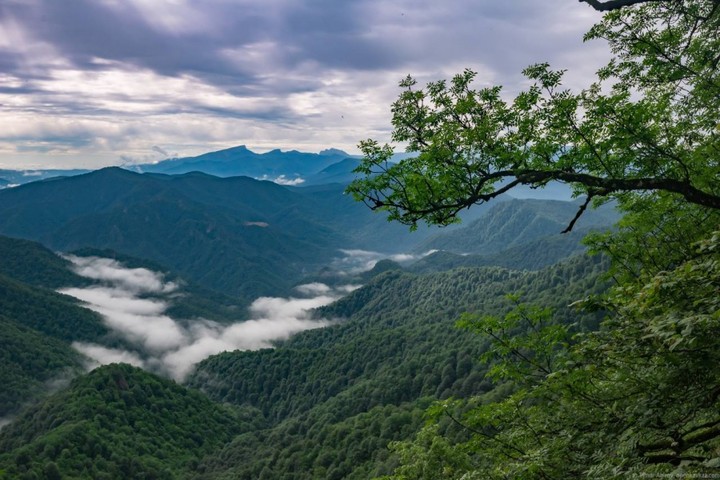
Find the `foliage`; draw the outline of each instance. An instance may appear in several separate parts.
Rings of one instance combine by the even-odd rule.
[[[660,475],[684,477],[716,474],[720,465],[720,439],[718,346],[720,266],[720,160],[720,3],[715,0],[639,0],[587,3],[609,11],[585,38],[607,40],[614,56],[592,85],[576,94],[564,88],[563,73],[541,63],[524,70],[533,85],[508,103],[498,87],[472,89],[475,72],[467,71],[448,82],[435,82],[420,90],[410,76],[400,83],[404,90],[393,106],[393,141],[407,143],[419,156],[394,165],[388,163],[393,148],[370,140],[360,143],[366,157],[358,170],[367,177],[353,183],[348,190],[374,209],[388,211],[391,218],[415,227],[420,220],[433,224],[451,224],[463,208],[488,201],[521,184],[541,187],[551,180],[569,183],[585,200],[566,229],[570,230],[594,198],[597,204],[614,198],[625,214],[616,231],[592,235],[587,244],[612,258],[611,272],[618,283],[607,295],[577,303],[585,308],[606,310],[608,315],[597,332],[575,332],[564,323],[548,322],[547,310],[520,304],[506,316],[466,315],[461,323],[491,342],[482,358],[492,362],[487,378],[513,387],[502,396],[481,396],[465,401],[442,400],[429,410],[430,421],[414,440],[392,445],[403,462],[388,479],[428,478],[636,478]]]
[[[48,390],[52,390],[52,384],[79,371],[81,358],[68,344],[21,325],[0,315],[0,363],[2,367],[0,371],[0,418],[13,413],[21,406],[42,395]]]
[[[597,322],[593,315],[577,316],[565,307],[574,297],[588,291],[602,292],[606,284],[598,278],[607,265],[599,258],[579,257],[559,265],[534,272],[518,272],[494,267],[464,268],[420,276],[392,270],[379,275],[367,284],[336,303],[318,310],[318,316],[343,319],[336,325],[300,334],[274,349],[255,352],[227,352],[203,361],[189,382],[215,400],[259,409],[272,427],[265,431],[246,433],[204,462],[208,469],[204,478],[363,478],[391,473],[397,459],[385,450],[388,442],[408,439],[421,424],[422,412],[433,398],[467,398],[495,388],[484,376],[486,366],[476,361],[488,345],[453,327],[458,315],[467,309],[499,314],[508,310],[501,297],[509,291],[525,290],[527,298],[551,304],[587,329]]]
[[[56,254],[38,243],[24,240],[0,236],[0,273],[30,285],[48,288],[55,288],[84,285],[88,281],[72,273],[70,262],[60,257]]]
[[[365,157],[357,172],[367,176],[352,183],[348,191],[374,209],[389,211],[390,218],[416,227],[419,220],[440,224],[452,223],[463,208],[492,199],[520,184],[540,187],[553,180],[571,184],[577,194],[604,199],[615,197],[622,204],[661,190],[687,202],[709,208],[720,208],[718,149],[720,145],[720,78],[718,71],[720,44],[720,8],[715,0],[686,0],[678,2],[662,0],[610,12],[587,34],[586,39],[606,39],[615,56],[599,73],[596,83],[576,94],[562,87],[563,71],[552,71],[547,64],[532,65],[523,72],[534,84],[509,102],[503,99],[500,86],[472,89],[475,72],[465,71],[448,82],[436,81],[421,90],[411,76],[399,83],[403,90],[393,107],[393,141],[406,143],[418,156],[391,165],[392,147],[369,139],[360,143]],[[584,212],[587,202],[577,212]]]
[[[485,358],[498,360],[488,374],[494,379],[512,381],[518,389],[504,401],[483,403],[460,414],[462,428],[469,432],[469,439],[444,448],[462,460],[462,467],[443,478],[632,478],[659,474],[698,475],[717,472],[720,447],[720,370],[720,342],[717,335],[720,320],[720,232],[698,245],[695,257],[670,271],[658,273],[646,282],[617,288],[606,299],[586,302],[614,312],[597,332],[578,333],[571,340],[563,326],[546,324],[547,312],[520,305],[504,318],[465,317],[464,325],[493,339]],[[404,474],[438,456],[431,445],[445,440],[432,438],[430,446],[426,437],[438,427],[432,422],[413,443],[395,445],[408,465],[397,470],[394,478],[432,478]],[[458,405],[448,401],[433,409],[436,419],[457,415]],[[519,323],[525,323],[528,328],[518,331]]]
[[[407,438],[422,425],[423,410],[428,406],[428,401],[420,401],[408,404],[375,406],[367,411],[346,417],[336,414],[337,402],[318,406],[306,416],[293,417],[268,430],[252,432],[240,435],[223,449],[207,458],[198,467],[204,471],[197,479],[296,479],[300,478],[349,479],[366,479],[392,471],[395,462],[386,447],[389,442]]]
[[[621,283],[637,281],[648,275],[653,275],[693,258],[695,253],[694,244],[710,236],[720,222],[720,210],[705,209],[682,201],[669,195],[660,193],[650,197],[636,197],[624,203],[625,214],[618,224],[616,230],[610,233],[593,233],[586,238],[585,242],[594,252],[601,252],[612,258],[611,273]]]
[[[14,320],[19,324],[33,329],[55,338],[67,341],[93,341],[107,334],[108,330],[103,324],[100,316],[96,313],[80,307],[75,299],[46,289],[28,286],[0,274],[0,305],[4,316]]]
[[[229,410],[213,404],[200,394],[130,366],[113,364],[96,369],[88,375],[74,380],[69,388],[54,395],[48,400],[26,412],[0,432],[0,468],[6,471],[4,478],[43,478],[49,470],[56,470],[64,478],[101,479],[128,478],[166,479],[174,478],[194,469],[202,455],[217,448],[245,428],[254,427]]]

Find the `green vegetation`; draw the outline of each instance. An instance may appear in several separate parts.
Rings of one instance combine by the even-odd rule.
[[[313,272],[339,255],[339,248],[376,249],[387,244],[387,239],[397,239],[392,248],[407,247],[418,240],[400,226],[391,224],[344,196],[342,185],[312,189],[293,189],[244,177],[218,178],[196,172],[177,176],[150,174],[141,175],[116,168],[108,168],[84,175],[36,182],[0,192],[0,233],[42,242],[54,250],[69,251],[87,248],[108,249],[138,258],[148,259],[166,267],[201,287],[235,297],[243,307],[259,296],[285,294],[309,272]]]
[[[53,383],[76,374],[80,371],[80,356],[68,344],[21,325],[0,315],[0,361],[2,365],[0,372],[0,418],[12,413],[24,404],[41,397],[48,391],[53,389]]]
[[[423,424],[423,411],[433,399],[472,396],[494,389],[493,383],[482,378],[487,367],[476,361],[489,345],[453,327],[458,315],[467,310],[503,313],[511,306],[503,299],[506,292],[523,291],[526,298],[553,305],[574,330],[594,328],[597,315],[577,316],[566,304],[586,292],[602,292],[606,285],[599,277],[606,267],[601,258],[579,257],[563,264],[536,272],[521,272],[492,267],[459,269],[422,276],[393,270],[377,275],[370,283],[332,305],[318,309],[318,316],[341,319],[337,325],[297,335],[276,349],[253,352],[228,352],[210,358],[200,364],[188,384],[200,388],[214,400],[257,409],[272,426],[268,430],[245,433],[203,463],[207,468],[204,478],[365,478],[390,473],[397,460],[386,449],[388,442],[406,439]]]
[[[587,248],[582,242],[590,231],[584,228],[576,228],[571,232],[563,234],[548,235],[495,253],[470,255],[453,253],[446,251],[435,252],[408,266],[407,269],[414,272],[423,272],[442,271],[465,266],[469,267],[484,266],[499,266],[512,269],[525,270],[536,270],[553,265],[567,258],[586,252]]]
[[[236,434],[253,426],[238,414],[214,404],[200,394],[130,366],[114,364],[99,368],[87,375],[73,381],[69,388],[52,396],[40,405],[33,407],[3,429],[0,438],[0,470],[5,470],[4,478],[57,478],[100,479],[135,478],[172,479],[185,472],[194,470],[202,456],[227,442]]]
[[[193,320],[200,318],[215,321],[221,323],[227,323],[246,319],[247,312],[238,299],[203,287],[182,277],[163,266],[150,260],[141,259],[107,249],[83,248],[69,252],[75,255],[84,257],[91,256],[114,259],[127,268],[142,268],[163,274],[164,281],[175,283],[179,287],[173,294],[166,313],[170,316],[177,319]]]
[[[70,262],[62,258],[37,242],[0,236],[0,273],[24,283],[35,286],[50,288],[56,288],[85,285],[88,281],[72,273]]]
[[[22,406],[44,396],[46,392],[56,388],[55,384],[81,371],[81,357],[69,346],[72,340],[94,341],[106,336],[108,331],[97,314],[83,308],[73,299],[42,287],[57,287],[63,285],[83,285],[85,280],[71,272],[66,261],[35,242],[0,237],[0,358],[2,365],[0,372],[0,417],[14,413]]]
[[[515,309],[503,315],[489,315],[486,309],[463,315],[459,324],[489,343],[481,358],[489,367],[484,378],[506,391],[438,402],[427,411],[429,421],[413,440],[392,445],[401,463],[387,479],[471,479],[636,478],[661,475],[684,477],[716,474],[720,468],[720,406],[717,332],[720,320],[720,232],[720,161],[720,82],[717,53],[720,47],[720,9],[717,1],[585,1],[596,8],[609,11],[586,37],[607,39],[616,57],[599,72],[597,83],[577,94],[562,88],[562,72],[552,72],[546,64],[529,67],[525,73],[535,84],[509,104],[501,100],[499,87],[472,91],[473,71],[456,76],[449,86],[441,80],[420,91],[411,77],[400,84],[405,90],[393,107],[394,140],[407,141],[419,157],[390,166],[385,162],[393,149],[370,140],[363,143],[366,157],[359,171],[368,175],[349,187],[356,196],[404,223],[450,223],[460,209],[478,202],[486,202],[522,183],[539,187],[549,180],[565,181],[587,198],[567,224],[569,231],[593,199],[616,199],[624,216],[615,232],[591,235],[587,243],[595,250],[608,255],[616,285],[606,294],[576,301],[585,311],[607,311],[598,331],[578,332],[553,318],[548,302],[522,303],[514,296]]]
[[[615,56],[598,74],[597,81],[577,94],[562,86],[563,71],[553,71],[546,63],[532,66],[523,71],[533,85],[510,102],[503,100],[500,86],[472,89],[475,73],[469,70],[455,76],[449,84],[443,80],[430,83],[422,90],[410,76],[400,83],[403,91],[393,106],[393,141],[409,143],[408,150],[419,154],[396,164],[389,163],[394,147],[369,140],[360,143],[366,157],[356,171],[367,176],[350,184],[349,192],[375,209],[389,212],[389,218],[415,227],[422,220],[432,224],[452,224],[460,211],[475,204],[487,202],[522,184],[540,188],[552,180],[570,184],[577,194],[586,195],[586,202],[578,209],[580,215],[594,197],[604,201],[614,197],[625,207],[641,196],[627,192],[665,192],[682,201],[712,209],[720,209],[720,194],[717,180],[718,116],[720,109],[717,53],[720,41],[717,3],[713,0],[642,0],[630,2],[637,5],[608,12],[586,35],[586,39],[605,39]]]
[[[501,99],[499,88],[471,90],[472,71],[419,90],[410,78],[394,109],[395,140],[406,141],[419,155],[390,167],[392,149],[367,140],[361,172],[368,175],[349,188],[358,197],[403,223],[450,223],[462,208],[494,198],[522,183],[540,187],[552,179],[566,182],[587,199],[560,214],[523,208],[512,201],[498,208],[509,215],[482,232],[480,225],[445,238],[464,246],[467,232],[477,232],[485,254],[461,261],[447,254],[426,258],[413,274],[390,262],[380,262],[365,286],[315,313],[335,324],[298,335],[272,349],[224,353],[204,360],[188,382],[193,391],[127,366],[103,366],[24,412],[0,432],[0,471],[8,478],[256,478],[517,479],[697,477],[720,471],[720,191],[720,76],[720,4],[715,0],[634,0],[585,2],[609,11],[587,38],[607,38],[615,56],[593,85],[578,94],[562,89],[562,74],[540,64],[525,71],[535,84],[509,104]],[[333,198],[332,187],[308,189],[299,205],[296,191],[242,179],[217,180],[197,174],[180,177],[142,176],[109,169],[95,178],[114,177],[110,190],[95,194],[99,211],[72,201],[67,216],[48,226],[21,215],[45,201],[33,191],[67,188],[68,178],[1,194],[4,228],[57,236],[55,241],[131,246],[181,264],[197,277],[203,265],[213,276],[204,282],[232,281],[234,291],[246,294],[286,283],[298,269],[272,269],[309,243],[285,245],[316,226],[315,235],[332,234],[302,259],[309,259],[344,236],[324,223],[333,218],[344,228],[352,223],[352,210],[334,217],[320,199]],[[54,309],[78,307],[53,293],[0,276],[0,297],[7,305],[3,341],[15,351],[38,348],[42,334],[69,341],[76,331],[92,339],[94,324]],[[541,269],[562,253],[562,241],[545,235],[562,224],[573,227],[593,199],[616,202],[624,216],[613,232],[591,234],[586,244],[601,256],[580,255]],[[74,361],[57,341],[42,356],[20,356],[6,378],[31,392],[49,371],[58,371]],[[255,263],[219,263],[239,247],[226,242],[242,237],[242,255],[278,248]],[[284,232],[256,227],[235,238],[241,221],[252,218],[283,226]],[[269,211],[248,211],[247,197],[229,193],[241,187]],[[258,286],[240,267],[274,274]],[[497,255],[523,270],[481,265]],[[360,235],[367,235],[372,222],[363,220]],[[109,191],[128,180],[134,188]]]
[[[521,306],[503,318],[466,314],[462,324],[492,341],[483,359],[494,364],[487,376],[495,381],[512,382],[515,391],[502,401],[480,397],[464,402],[443,401],[428,411],[432,420],[413,442],[395,444],[393,448],[404,461],[390,478],[627,478],[667,474],[680,477],[718,472],[720,439],[718,406],[719,360],[720,345],[717,336],[720,306],[720,232],[697,246],[696,257],[671,270],[648,277],[645,281],[613,289],[607,297],[587,303],[615,313],[605,320],[600,331],[572,335],[562,326],[548,321],[546,311]]]
[[[4,276],[0,274],[0,300],[3,308],[2,314],[19,324],[38,331],[55,338],[69,342],[74,340],[83,341],[93,341],[109,333],[99,315],[81,307],[74,298],[59,294],[53,291],[26,285]]]
[[[415,250],[424,252],[433,249],[465,254],[480,254],[486,256],[495,254],[500,262],[505,255],[505,251],[512,249],[524,249],[528,244],[548,237],[565,238],[565,247],[575,251],[580,245],[579,238],[560,235],[579,206],[579,203],[547,200],[511,200],[491,204],[484,214],[466,226],[449,232],[435,235],[422,244]],[[586,232],[591,229],[606,230],[619,219],[616,210],[609,205],[588,212],[581,218],[576,227]],[[556,263],[559,258],[547,264]]]

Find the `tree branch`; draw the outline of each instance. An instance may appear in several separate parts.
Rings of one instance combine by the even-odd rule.
[[[664,0],[609,0],[605,1],[593,0],[577,0],[582,3],[586,3],[597,11],[605,12],[620,9],[637,4],[661,1]]]
[[[567,227],[560,233],[567,233],[571,232],[574,226],[577,221],[587,208],[593,197],[593,194],[588,194],[586,199],[584,203],[580,206],[575,216],[571,221]]]
[[[533,184],[545,181],[554,180],[571,183],[579,183],[589,188],[601,190],[605,195],[613,192],[626,191],[650,191],[654,190],[665,191],[678,194],[684,197],[688,202],[714,209],[720,209],[720,196],[700,190],[688,182],[669,178],[606,178],[583,173],[560,171],[527,170],[517,172],[516,177],[524,184]]]
[[[638,178],[610,178],[564,170],[541,170],[520,169],[497,171],[484,175],[476,180],[475,188],[462,197],[438,202],[434,198],[418,205],[406,194],[397,199],[387,195],[383,189],[374,188],[369,191],[356,191],[362,194],[372,210],[383,209],[393,209],[404,212],[397,217],[404,224],[413,224],[423,217],[433,214],[440,222],[454,218],[458,212],[473,205],[489,201],[519,185],[541,185],[551,181],[581,184],[587,188],[588,195],[592,197],[605,196],[618,192],[645,191],[663,191],[681,195],[687,202],[713,209],[720,210],[720,195],[698,189],[688,181],[669,178],[642,177]],[[482,187],[489,182],[505,178],[512,180],[502,187],[488,193],[482,193]],[[575,223],[588,206],[587,202],[580,209],[564,233],[570,232]],[[397,184],[391,188],[404,190],[402,179],[393,177]]]

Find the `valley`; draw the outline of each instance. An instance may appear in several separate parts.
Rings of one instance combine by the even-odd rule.
[[[0,480],[523,480],[691,478],[720,478],[720,0],[562,0],[505,2],[297,1],[10,0],[0,3]]]
[[[453,326],[463,312],[503,313],[512,307],[504,295],[521,291],[527,301],[551,301],[560,320],[583,330],[595,328],[599,317],[575,313],[566,306],[584,294],[605,290],[605,259],[585,256],[580,234],[560,237],[558,232],[577,206],[568,201],[511,199],[479,209],[455,228],[424,228],[412,233],[351,201],[341,184],[289,186],[243,177],[218,177],[204,173],[141,173],[111,168],[73,176],[42,180],[0,191],[0,283],[2,308],[3,396],[0,402],[0,478],[28,478],[58,474],[66,478],[365,478],[391,473],[397,458],[387,449],[390,442],[409,439],[423,426],[424,411],[434,400],[504,394],[484,377],[487,366],[478,361],[487,343]],[[618,216],[610,209],[590,212],[581,229],[609,228]],[[559,244],[551,254],[547,244]]]

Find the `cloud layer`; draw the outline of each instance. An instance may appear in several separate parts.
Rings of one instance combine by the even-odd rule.
[[[328,0],[73,0],[5,0],[0,9],[0,167],[67,166],[95,167],[123,162],[154,161],[172,154],[188,155],[244,143],[258,150],[279,147],[315,151],[334,145],[352,152],[360,139],[370,137],[388,138],[390,104],[398,93],[396,83],[410,72],[422,81],[446,77],[467,67],[480,71],[479,83],[503,83],[512,91],[521,86],[520,70],[532,62],[549,61],[559,68],[570,68],[577,81],[591,74],[606,55],[602,45],[582,45],[581,34],[600,16],[588,7],[571,0],[519,0],[507,3],[490,0],[351,0],[340,2]]]
[[[253,350],[272,347],[275,341],[283,340],[300,331],[327,326],[331,321],[312,319],[310,310],[330,303],[349,291],[350,287],[331,288],[318,282],[296,287],[298,296],[290,298],[260,297],[249,306],[250,320],[230,325],[225,325],[205,320],[180,320],[169,317],[165,312],[169,304],[168,294],[177,290],[176,284],[165,281],[161,274],[144,269],[130,269],[111,259],[69,256],[78,274],[96,280],[99,284],[84,288],[66,288],[60,292],[80,299],[89,308],[101,314],[107,326],[132,344],[135,351],[119,350],[96,344],[75,342],[72,346],[92,360],[90,366],[115,362],[123,362],[165,373],[178,380],[185,379],[195,364],[211,355],[232,350]]]
[[[388,259],[401,264],[418,260],[431,254],[438,250],[430,250],[419,255],[405,253],[391,254],[390,255],[378,252],[358,249],[343,249],[339,251],[344,255],[342,257],[336,258],[333,262],[333,267],[339,271],[349,274],[356,274],[371,270],[379,260]]]

